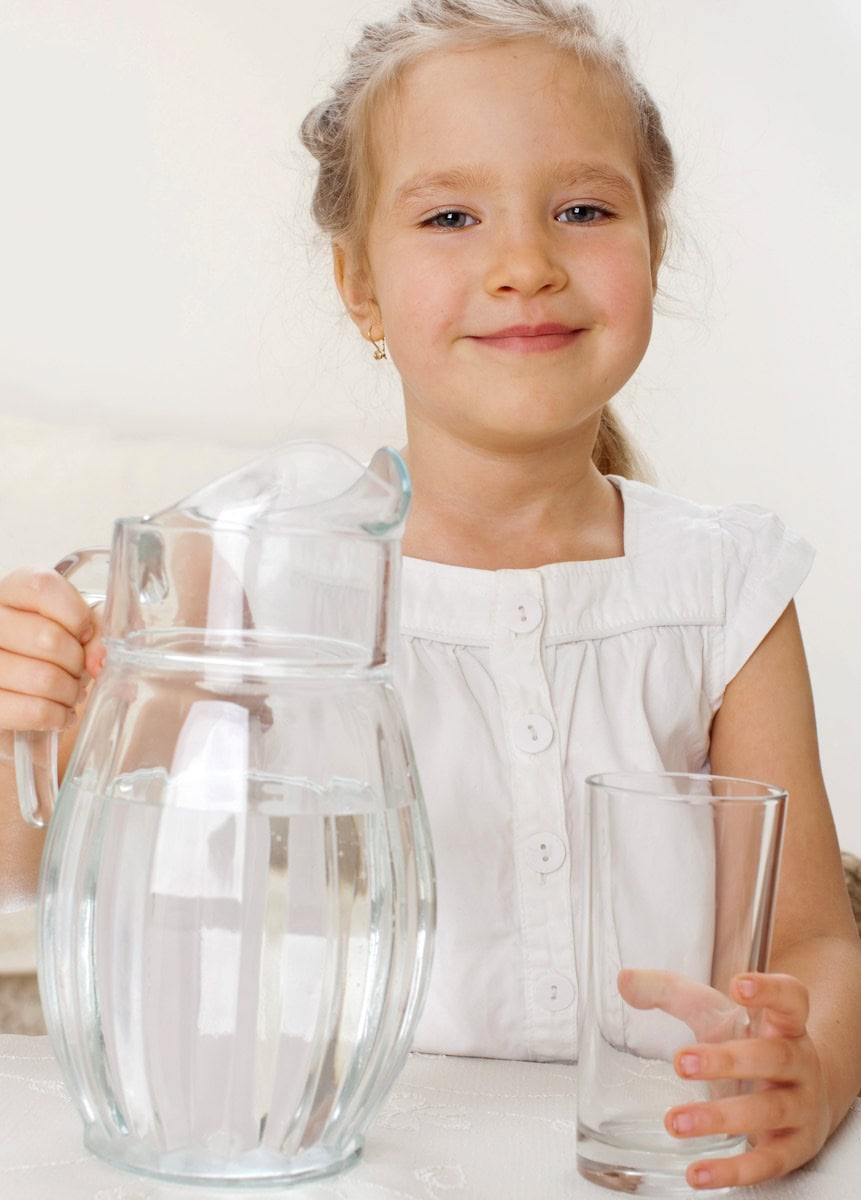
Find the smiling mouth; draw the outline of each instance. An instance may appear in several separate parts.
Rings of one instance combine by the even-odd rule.
[[[489,335],[476,336],[472,340],[490,348],[517,353],[539,353],[563,349],[574,343],[585,330],[578,328],[574,328],[557,324],[544,324],[535,326],[514,326],[503,329]]]

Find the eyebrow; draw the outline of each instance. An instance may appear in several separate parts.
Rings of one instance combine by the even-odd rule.
[[[399,207],[415,200],[423,199],[427,194],[442,191],[454,191],[490,185],[491,179],[487,172],[477,167],[455,167],[446,171],[413,177],[397,188],[393,197],[394,206]]]
[[[415,176],[396,188],[393,198],[393,206],[399,207],[421,200],[430,195],[439,192],[466,190],[491,186],[494,182],[492,175],[482,168],[473,166],[462,166],[439,172]],[[603,163],[565,163],[553,167],[544,173],[552,186],[575,187],[595,186],[602,190],[608,190],[629,201],[637,197],[637,184],[625,173]]]
[[[638,185],[629,175],[606,164],[576,163],[563,165],[558,172],[553,172],[553,182],[557,181],[577,187],[592,185],[615,192],[627,199],[635,199],[637,195]]]

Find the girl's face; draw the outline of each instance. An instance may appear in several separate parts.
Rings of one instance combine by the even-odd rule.
[[[600,74],[583,69],[575,58],[536,40],[516,44],[430,54],[408,69],[392,102],[376,113],[377,196],[363,260],[343,247],[336,252],[336,274],[347,306],[363,333],[385,334],[389,353],[402,377],[408,421],[489,449],[528,448],[596,431],[601,408],[631,376],[646,350],[651,330],[653,287],[647,219],[627,107]]]

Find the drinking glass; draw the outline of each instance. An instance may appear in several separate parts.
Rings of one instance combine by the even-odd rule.
[[[619,773],[591,776],[586,782],[588,836],[584,941],[586,948],[585,1001],[581,1012],[578,1081],[578,1171],[588,1179],[616,1191],[659,1197],[694,1194],[685,1181],[685,1170],[694,1160],[738,1154],[744,1149],[745,1137],[722,1135],[680,1140],[665,1131],[664,1116],[671,1106],[739,1094],[749,1085],[735,1081],[694,1081],[682,1079],[674,1069],[674,1054],[690,1044],[739,1039],[755,1031],[757,1015],[729,998],[730,981],[739,973],[766,970],[787,793],[767,784],[712,775]]]

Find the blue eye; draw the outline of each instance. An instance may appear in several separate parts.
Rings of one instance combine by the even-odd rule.
[[[477,223],[475,218],[459,210],[451,210],[445,209],[438,212],[423,222],[423,225],[444,229],[462,229]]]
[[[607,209],[594,205],[583,204],[581,205],[573,205],[563,210],[559,215],[557,219],[563,223],[582,224],[592,224],[612,215]]]

